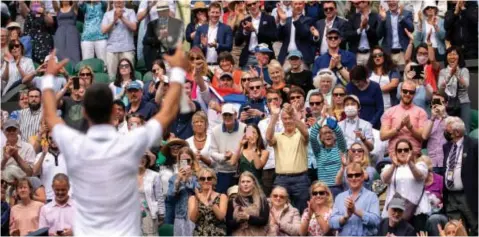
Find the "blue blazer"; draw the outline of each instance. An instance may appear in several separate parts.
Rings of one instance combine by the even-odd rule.
[[[231,52],[233,44],[233,35],[232,30],[229,26],[219,22],[218,25],[218,29],[216,38],[218,45],[217,49],[216,50],[218,54],[224,51],[226,51]],[[203,48],[201,44],[201,35],[206,35],[208,34],[209,24],[205,24],[197,28],[195,36],[193,43],[193,46],[197,46],[201,48],[202,49],[204,54],[206,55],[206,47]]]
[[[266,43],[271,50],[273,50],[272,46],[273,42],[277,40],[277,29],[274,17],[262,12],[261,14],[259,27],[257,36],[258,44]],[[249,52],[249,45],[251,36],[251,32],[246,32],[248,33],[244,35],[243,24],[246,21],[252,21],[251,16],[247,16],[241,23],[236,33],[235,38],[235,46],[241,46],[244,42],[245,44],[242,49],[239,60],[239,66],[241,67],[247,64],[248,58],[251,52]]]
[[[348,24],[347,20],[338,16],[334,19],[333,24],[333,28],[337,28],[341,33],[342,39],[340,46],[341,49],[346,50],[346,46],[347,40],[344,38],[346,30],[347,30]],[[325,24],[326,19],[322,19],[317,21],[316,22],[314,26],[315,26],[319,33],[320,34],[318,39],[312,39],[314,40],[319,52],[322,42],[322,40],[326,37],[323,35],[326,24],[326,22]]]
[[[411,11],[403,10],[398,18],[398,31],[399,43],[403,51],[406,51],[407,47],[409,43],[409,39],[406,34],[404,29],[406,29],[410,32],[414,32],[414,26],[413,17]],[[383,49],[387,52],[390,53],[393,44],[392,42],[393,38],[392,33],[393,31],[391,19],[391,12],[387,11],[386,19],[379,22],[377,29],[377,34],[380,40],[383,37],[382,44]]]
[[[278,59],[282,65],[287,57],[288,51],[288,47],[290,42],[291,26],[293,23],[296,29],[295,36],[295,40],[298,50],[302,53],[303,57],[303,61],[307,64],[312,64],[314,61],[314,50],[312,50],[312,45],[314,45],[310,31],[310,27],[314,24],[313,20],[309,17],[301,16],[297,21],[293,22],[291,17],[288,17],[284,25],[278,24],[278,40],[283,42],[278,58]]]
[[[348,41],[349,46],[349,50],[355,54],[357,53],[358,49],[360,43],[361,35],[356,32],[360,28],[361,20],[361,13],[355,13],[348,22],[349,26],[345,34]],[[366,34],[371,50],[374,46],[378,46],[379,38],[376,32],[379,24],[380,18],[378,14],[374,12],[371,12],[368,17],[368,23],[369,29],[366,30]]]
[[[445,42],[446,32],[444,26],[444,22],[443,18],[439,17],[438,21],[438,25],[439,31],[435,33],[437,34],[430,36],[432,37],[436,36],[437,46],[437,50],[440,55],[444,55],[446,50],[445,46]],[[415,44],[416,46],[422,42],[424,42],[427,36],[428,32],[426,32],[426,20],[424,19],[422,23],[422,30],[421,32],[417,31],[415,33]]]

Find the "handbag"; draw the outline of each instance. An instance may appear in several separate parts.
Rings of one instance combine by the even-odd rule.
[[[409,221],[415,214],[417,207],[419,204],[422,198],[425,191],[425,186],[424,186],[420,197],[417,204],[414,203],[410,201],[406,198],[402,196],[399,192],[395,191],[393,198],[399,198],[403,200],[404,200],[405,208],[405,209],[403,212],[403,219],[406,219],[404,220]],[[394,183],[395,189],[397,188],[396,183],[396,177],[397,169],[394,174]]]
[[[448,100],[447,103],[446,111],[448,115],[453,116],[460,116],[461,105],[458,94],[459,85],[457,81],[456,82],[456,96],[454,97],[450,96],[446,94]]]

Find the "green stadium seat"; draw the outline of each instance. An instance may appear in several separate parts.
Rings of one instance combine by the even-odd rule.
[[[107,73],[99,72],[94,74],[94,83],[109,83],[111,82],[109,77]]]
[[[478,128],[478,110],[471,110],[471,130],[474,130]]]
[[[135,71],[135,78],[136,80],[140,80],[141,81],[143,77],[142,76],[141,72],[137,71]]]
[[[82,34],[84,25],[82,22],[78,21],[76,23],[76,27],[79,33]]]
[[[473,138],[478,139],[478,129],[475,129],[469,133],[469,137]]]
[[[35,62],[32,64],[34,64],[34,68],[36,69],[41,65]]]
[[[105,64],[104,64],[103,60],[96,58],[92,58],[84,60],[83,60],[78,63],[77,64],[75,67],[75,71],[78,72],[79,72],[80,68],[84,66],[85,65],[87,65],[92,68],[92,69],[94,73],[98,73],[101,72],[101,73],[105,72],[104,69]]]
[[[173,225],[169,224],[165,224],[161,225],[158,229],[158,235],[161,236],[173,236],[174,234],[174,229]]]
[[[141,72],[143,74],[145,74],[147,71],[146,64],[145,66],[145,61],[143,59],[139,59],[141,60],[138,60],[135,66],[135,70]]]
[[[75,74],[75,71],[73,63],[69,61],[65,66],[65,70],[67,71],[70,76]]]
[[[143,79],[144,82],[147,82],[154,79],[153,78],[152,72],[146,72],[148,73],[144,74]]]

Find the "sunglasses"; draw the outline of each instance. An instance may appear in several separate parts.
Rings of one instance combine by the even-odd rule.
[[[251,7],[257,4],[257,2],[253,2],[255,3],[246,4],[247,7]]]
[[[224,76],[219,79],[221,81],[230,81],[234,80],[230,77],[228,76]]]
[[[333,93],[333,96],[336,97],[343,97],[347,94],[343,93]]]
[[[313,191],[312,194],[312,196],[325,196],[329,194],[325,191]]]
[[[201,182],[208,181],[209,182],[213,180],[213,177],[211,176],[207,176],[209,177],[200,177],[198,180]]]
[[[349,173],[351,174],[347,174],[347,178],[351,179],[354,178],[359,178],[363,176],[363,173]]]
[[[323,102],[323,101],[319,102],[309,102],[310,106],[319,106],[324,103]]]
[[[266,100],[268,101],[266,102],[270,103],[274,101],[277,102],[279,101],[279,98],[271,98]]]
[[[337,36],[328,36],[327,39],[333,41],[335,41],[339,39],[339,37]]]
[[[53,140],[53,138],[51,137],[46,138],[49,140]]]
[[[277,199],[278,198],[284,200],[286,197],[283,195],[276,194],[272,194],[273,199]]]
[[[92,74],[90,73],[80,73],[79,76],[82,77],[92,76]]]
[[[404,94],[415,95],[416,92],[413,90],[402,89],[402,93]]]
[[[14,44],[13,46],[12,44],[10,48],[13,48],[11,49],[15,48],[19,48],[22,46],[19,44]]]
[[[291,100],[301,99],[303,97],[301,96],[291,96],[290,99]]]
[[[159,72],[159,69],[152,69],[152,73],[156,73]]]
[[[400,154],[403,153],[409,153],[410,152],[410,148],[402,148],[404,149],[399,148],[397,150],[396,148],[396,153]]]
[[[246,78],[241,78],[241,81],[244,82],[248,81],[248,82],[254,79],[254,77],[244,77]]]
[[[190,61],[201,60],[203,59],[200,57],[190,57]]]
[[[364,151],[364,150],[360,148],[361,149],[350,149],[352,153],[363,153]]]
[[[324,8],[324,11],[327,12],[334,11],[334,8],[332,7],[327,7],[329,8]]]
[[[257,90],[261,89],[261,86],[252,86],[248,88],[251,90]]]
[[[376,53],[378,54],[373,54],[373,58],[379,58],[384,56],[384,54],[382,53]]]
[[[119,67],[121,69],[126,69],[130,67],[130,65],[128,64],[120,64]]]

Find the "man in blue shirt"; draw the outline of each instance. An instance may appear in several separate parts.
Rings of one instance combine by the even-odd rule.
[[[316,75],[319,70],[326,68],[328,68],[334,72],[339,79],[339,83],[345,86],[349,80],[349,75],[348,71],[356,65],[356,59],[354,54],[348,51],[340,49],[340,45],[342,41],[341,35],[340,31],[336,28],[332,28],[327,31],[326,37],[328,46],[328,51],[316,59],[313,66],[313,76]]]
[[[126,108],[126,110],[128,114],[137,113],[141,114],[145,119],[145,120],[149,120],[152,116],[156,114],[157,110],[158,110],[156,105],[150,102],[149,102],[142,100],[143,94],[141,84],[136,81],[133,81],[128,85],[126,89],[127,91],[127,95],[130,103]]]
[[[339,235],[344,236],[372,236],[376,235],[380,222],[379,205],[379,201],[375,193],[363,187],[364,177],[364,172],[360,164],[356,163],[351,163],[346,167],[347,175],[347,179],[349,190],[341,193],[336,197],[333,208],[333,212],[330,218],[329,223],[330,227],[339,231]]]

